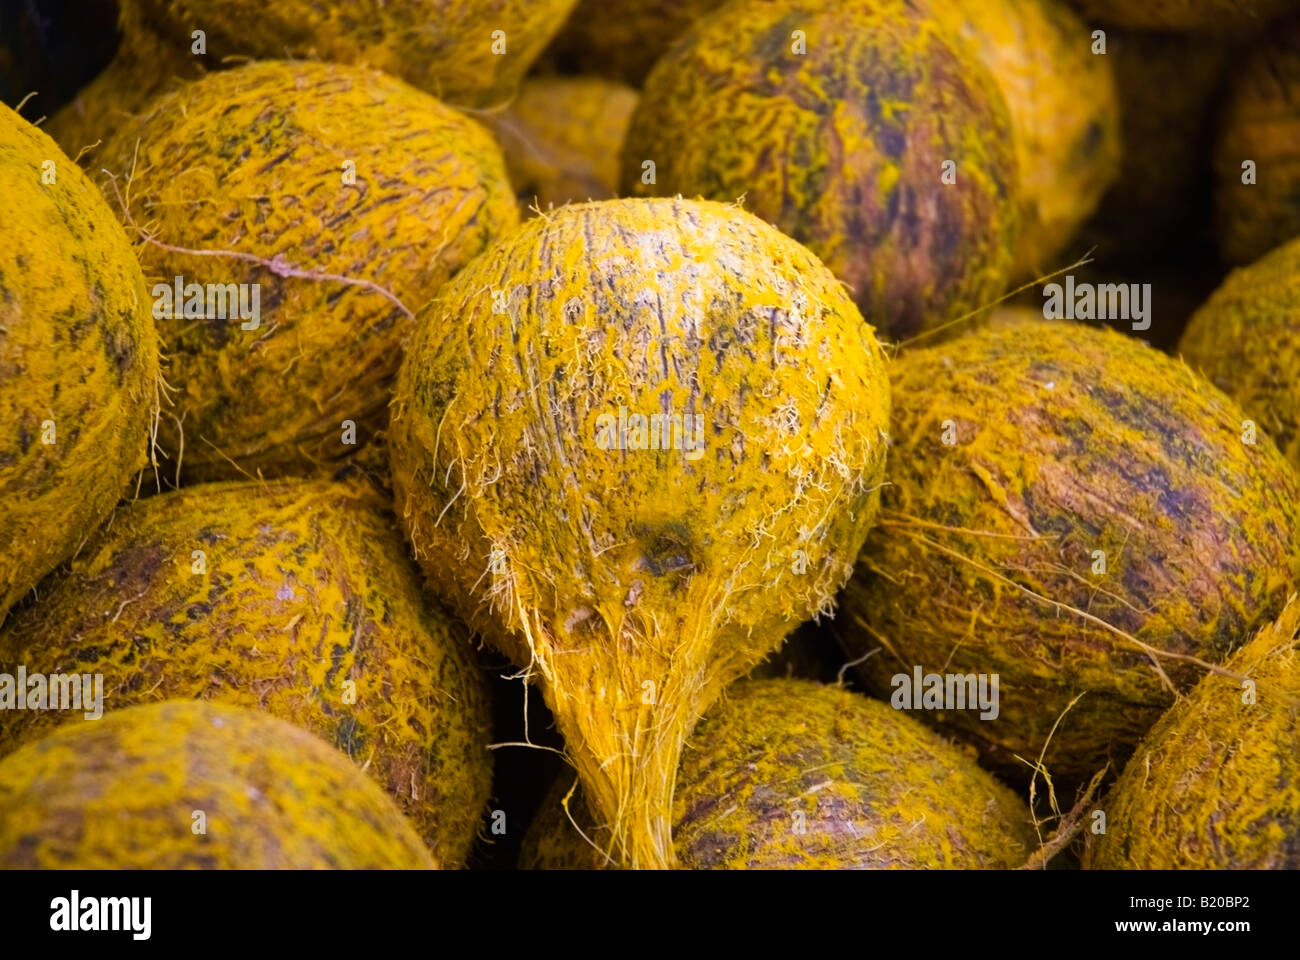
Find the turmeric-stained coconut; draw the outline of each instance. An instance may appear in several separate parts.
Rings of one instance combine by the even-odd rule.
[[[1090,835],[1084,865],[1094,869],[1195,870],[1300,869],[1300,668],[1300,602],[1293,598],[1277,621],[1264,628],[1225,665],[1225,673],[1208,676],[1160,720],[1132,758],[1105,803],[1106,832]]]
[[[145,462],[157,404],[158,344],[143,278],[127,237],[97,189],[52,140],[8,108],[0,107],[0,382],[0,617],[42,577],[71,554],[125,493],[130,478]]]
[[[428,869],[438,865],[391,799],[337,750],[296,726],[256,711],[201,702],[169,701],[117,711],[96,722],[67,726],[0,761],[0,869]]]
[[[887,439],[889,392],[881,348],[842,288],[814,255],[752,215],[728,204],[666,199],[609,201],[567,206],[525,224],[468,266],[442,292],[416,332],[399,378],[389,434],[395,493],[411,541],[433,587],[539,682],[591,802],[611,829],[611,855],[630,867],[663,867],[673,863],[669,808],[681,743],[705,708],[806,618],[828,610],[876,513]]]
[[[155,239],[138,245],[170,363],[164,372],[173,392],[160,429],[166,479],[179,482],[297,474],[335,464],[372,438],[386,417],[388,392],[414,312],[453,274],[519,217],[499,149],[485,129],[418,90],[375,71],[327,64],[270,61],[212,74],[159,100],[140,122],[122,128],[104,148],[117,181],[105,183],[110,198],[129,200],[129,219]],[[222,301],[206,299],[206,285],[229,285]]]
[[[675,847],[680,865],[697,869],[860,869],[1011,868],[1022,864],[1037,845],[1027,806],[961,750],[887,703],[798,679],[737,682],[699,723],[682,755],[673,807]],[[573,777],[560,777],[526,836],[520,865],[540,869],[592,869],[608,865],[609,829],[595,824],[577,791],[563,805]]]
[[[65,576],[56,580],[0,634],[0,674],[103,675],[103,711],[164,699],[197,698],[264,710],[315,734],[340,749],[396,799],[443,866],[464,863],[490,789],[489,720],[486,685],[473,662],[467,634],[426,601],[419,576],[379,495],[363,484],[294,481],[274,484],[235,483],[204,485],[139,501],[118,511],[110,530],[87,545]],[[82,723],[85,710],[15,710],[0,710],[0,756],[63,725]]]
[[[1110,760],[1118,766],[1169,704],[1278,611],[1300,576],[1300,477],[1269,439],[1247,444],[1237,404],[1181,363],[1119,333],[1069,322],[1005,322],[929,349],[903,352],[891,369],[895,406],[891,463],[880,524],[870,537],[835,626],[852,657],[881,647],[858,668],[873,689],[890,697],[899,674],[998,675],[1000,704],[997,718],[941,700],[923,715],[989,749],[989,761],[1022,773],[1051,739],[1043,761],[1052,775],[1067,779],[1088,776]]]
[[[624,145],[622,188],[628,195],[697,196],[742,204],[813,250],[850,289],[865,318],[887,335],[900,339],[964,315],[1002,295],[1016,255],[1019,223],[1019,175],[1012,122],[1003,95],[968,46],[921,6],[899,0],[740,0],[705,16],[664,55],[647,80]]]
[[[1177,348],[1184,359],[1239,402],[1260,433],[1271,437],[1294,464],[1300,467],[1300,238],[1294,239],[1250,266],[1235,271],[1193,316]]]

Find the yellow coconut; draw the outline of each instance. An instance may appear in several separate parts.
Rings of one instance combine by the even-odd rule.
[[[1011,118],[994,80],[971,52],[924,7],[898,0],[739,0],[704,17],[661,59],[648,79],[624,143],[622,184],[625,193],[737,201],[807,246],[849,287],[864,317],[890,337],[903,338],[971,312],[1003,294],[1015,255],[1019,228],[1018,169]]]
[[[1106,833],[1090,835],[1084,863],[1092,869],[1193,870],[1300,869],[1300,661],[1300,602],[1293,598],[1278,620],[1264,628],[1225,665],[1225,673],[1206,677],[1189,696],[1170,709],[1144,741],[1102,807],[1106,815]]]
[[[1294,464],[1300,467],[1300,237],[1249,266],[1235,271],[1193,316],[1177,348],[1185,359],[1240,403],[1259,431],[1273,439]]]
[[[695,869],[947,869],[1010,868],[1021,865],[1037,845],[1027,806],[958,748],[888,704],[840,689],[801,680],[774,680],[737,682],[700,722],[682,756],[674,802],[674,840],[680,865]],[[521,855],[521,867],[539,869],[593,869],[609,865],[610,831],[592,821],[579,792],[568,797],[573,777],[561,777],[529,829]]]
[[[514,231],[449,282],[416,334],[400,374],[389,435],[398,508],[430,584],[539,682],[589,797],[613,831],[615,857],[633,867],[671,864],[670,803],[681,743],[703,710],[732,682],[774,649],[791,628],[830,606],[875,513],[884,462],[889,396],[881,348],[840,285],[812,253],[733,205],[683,200],[615,200],[565,206]]]
[[[153,242],[140,241],[139,252],[169,360],[165,375],[173,391],[160,428],[167,479],[181,482],[296,474],[330,467],[365,444],[386,419],[389,388],[416,310],[452,275],[518,217],[498,147],[484,128],[418,90],[378,72],[336,65],[269,61],[211,74],[159,100],[139,122],[123,128],[102,148],[117,179],[105,183],[109,195]]]
[[[129,478],[144,464],[157,403],[158,345],[143,278],[127,238],[97,189],[53,141],[6,107],[0,106],[0,220],[5,238],[0,247],[0,481],[0,618],[38,580],[71,554],[125,493]]]
[[[1241,408],[1186,366],[1119,333],[1069,322],[1000,323],[931,349],[903,352],[891,370],[895,408],[893,451],[881,522],[872,534],[834,625],[854,658],[878,648],[858,669],[873,690],[891,697],[901,675],[945,676],[1000,678],[997,717],[945,700],[922,716],[985,747],[991,762],[1023,773],[1041,754],[1054,777],[1083,780],[1109,761],[1117,767],[1171,702],[1275,615],[1300,578],[1300,476],[1268,439],[1245,443]]]
[[[341,753],[295,726],[256,711],[193,701],[169,701],[115,712],[97,722],[65,727],[0,761],[0,869],[423,869],[438,866],[390,798]]]
[[[103,675],[103,711],[169,698],[201,698],[265,710],[329,741],[354,760],[398,801],[442,865],[461,866],[467,857],[490,789],[489,715],[485,682],[473,662],[467,633],[427,601],[383,498],[362,484],[292,481],[278,484],[234,483],[203,485],[139,501],[118,512],[110,529],[88,544],[65,577],[52,581],[38,602],[21,611],[0,637],[0,674]],[[0,711],[0,757],[63,723],[82,721],[84,710]]]

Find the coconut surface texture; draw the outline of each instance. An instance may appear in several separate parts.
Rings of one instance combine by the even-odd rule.
[[[594,74],[639,87],[656,62],[676,39],[700,16],[722,5],[726,0],[579,0],[573,13],[553,42],[547,57],[568,72]]]
[[[277,484],[236,483],[204,485],[139,501],[117,512],[112,528],[86,548],[68,572],[0,634],[0,673],[104,675],[103,708],[108,711],[157,700],[197,698],[264,710],[315,734],[348,755],[394,796],[442,865],[461,866],[468,854],[491,784],[487,685],[473,662],[467,633],[426,602],[419,573],[406,556],[396,524],[383,514],[381,497],[362,484],[296,481]],[[0,712],[0,756],[84,715],[80,710],[8,710]]]
[[[977,765],[972,757],[888,704],[837,688],[800,680],[777,679],[738,682],[701,720],[682,755],[674,804],[674,837],[680,865],[697,869],[857,869],[1014,868],[1038,845],[1026,805]],[[578,793],[562,806],[572,778],[562,776],[530,829],[521,854],[521,866],[545,869],[593,869],[606,864],[609,829],[593,825]],[[582,833],[570,822],[568,813],[580,821]]]
[[[1122,27],[1150,30],[1249,30],[1258,28],[1271,18],[1300,8],[1298,0],[1137,0],[1073,0],[1086,16]]]
[[[1235,676],[1210,675],[1166,713],[1139,748],[1105,803],[1107,833],[1090,837],[1083,864],[1091,869],[1300,869],[1300,792],[1295,788],[1300,774],[1300,603],[1293,598],[1277,621],[1265,627],[1224,666]]]
[[[1232,77],[1215,152],[1215,211],[1221,252],[1226,262],[1238,264],[1250,263],[1279,245],[1300,235],[1300,16],[1274,26]],[[1253,164],[1253,171],[1244,170],[1247,160]]]
[[[132,221],[158,241],[140,243],[139,257],[158,303],[154,307],[170,363],[164,374],[174,391],[160,428],[168,479],[178,483],[303,473],[336,463],[373,437],[386,419],[388,393],[415,310],[518,215],[499,149],[485,129],[418,90],[375,71],[318,63],[264,62],[210,75],[161,99],[139,123],[123,128],[105,148],[118,179],[105,184],[110,198],[125,197]],[[226,286],[222,300],[173,294],[177,276],[186,284]],[[201,256],[160,247],[159,243],[182,249],[234,253]]]
[[[534,206],[543,211],[566,203],[615,198],[618,192],[619,154],[637,98],[635,89],[598,77],[535,77],[522,84],[519,95],[508,110],[491,119],[491,125],[504,152],[510,178],[525,214]]]
[[[844,595],[836,628],[851,657],[882,647],[859,668],[871,689],[890,697],[897,674],[998,674],[1000,709],[994,720],[967,708],[922,714],[984,747],[992,764],[1025,772],[1015,755],[1034,762],[1051,736],[1044,760],[1052,776],[1086,778],[1111,758],[1117,768],[1173,699],[1173,689],[1187,689],[1278,612],[1300,574],[1300,478],[1269,439],[1243,443],[1243,414],[1234,402],[1178,361],[1113,331],[1064,322],[1005,322],[938,347],[902,353],[891,369],[895,406],[894,443],[881,520],[864,549],[860,567]]]
[[[0,869],[316,869],[435,868],[437,864],[391,799],[337,750],[295,726],[257,711],[196,701],[169,701],[117,711],[96,722],[67,726],[0,761]]]
[[[963,43],[922,7],[899,0],[736,0],[704,17],[663,57],[647,80],[624,145],[622,186],[625,194],[698,196],[728,202],[743,197],[744,206],[806,245],[850,288],[863,315],[889,337],[903,338],[966,314],[1002,295],[1016,253],[1019,222],[1017,157],[1007,104],[990,75]]]
[[[828,610],[876,513],[887,442],[889,391],[881,348],[840,285],[809,251],[734,205],[678,200],[619,200],[572,205],[528,222],[475,261],[443,290],[412,342],[400,374],[389,437],[397,505],[429,582],[539,683],[592,803],[612,828],[614,856],[630,867],[671,865],[670,802],[682,739],[721,690],[773,650],[796,624]]]
[[[1239,402],[1247,415],[1256,419],[1260,430],[1272,438],[1294,464],[1300,467],[1300,237],[1272,252],[1253,265],[1234,271],[1192,318],[1178,347],[1183,358]]]
[[[0,456],[0,619],[39,579],[74,552],[91,530],[110,514],[132,475],[145,463],[158,400],[158,343],[141,272],[124,232],[96,188],[49,137],[0,104],[0,218],[5,238],[0,247]]]
[[[935,14],[967,41],[998,83],[1010,111],[1020,169],[1022,223],[1015,273],[1022,278],[1039,277],[1063,266],[1062,256],[1086,251],[1069,248],[1079,227],[1091,216],[1119,172],[1121,159],[1120,112],[1110,58],[1092,53],[1093,39],[1087,26],[1064,0],[953,0],[933,3]]]

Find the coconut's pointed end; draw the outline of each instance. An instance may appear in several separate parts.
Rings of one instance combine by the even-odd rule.
[[[689,658],[676,656],[666,669],[651,670],[638,651],[625,649],[615,658],[601,645],[556,656],[548,665],[545,694],[595,816],[609,831],[610,841],[601,851],[619,866],[634,869],[670,869],[678,866],[672,842],[672,802],[682,747],[704,707],[721,693],[721,683],[702,680],[706,672],[686,665]]]

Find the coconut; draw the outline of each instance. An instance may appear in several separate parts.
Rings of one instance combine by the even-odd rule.
[[[1185,360],[1238,401],[1260,430],[1270,436],[1294,464],[1300,465],[1300,237],[1249,266],[1235,271],[1192,318],[1178,347]]]
[[[390,798],[340,753],[305,731],[263,713],[229,706],[187,701],[169,701],[113,712],[97,722],[67,726],[0,761],[0,869],[191,869],[432,868],[438,866]]]
[[[1234,403],[1182,363],[1109,329],[1040,322],[1003,323],[937,347],[902,353],[891,371],[895,402],[893,465],[879,526],[869,539],[836,625],[850,657],[882,648],[858,667],[871,688],[889,697],[903,688],[898,675],[997,675],[1000,705],[995,720],[939,698],[921,715],[986,747],[990,763],[1027,771],[1014,757],[1044,761],[1053,776],[1081,780],[1111,759],[1117,766],[1174,699],[1278,612],[1300,573],[1300,477],[1271,442],[1243,443],[1243,414]]]
[[[622,151],[624,193],[695,196],[731,201],[743,196],[745,206],[809,247],[851,289],[864,316],[890,336],[904,337],[964,315],[1001,295],[1016,253],[1018,176],[1012,126],[1005,101],[986,68],[924,8],[899,0],[741,0],[707,15],[664,56],[648,79]]]
[[[1265,627],[1226,664],[1226,674],[1207,676],[1186,699],[1180,700],[1156,725],[1127,766],[1105,804],[1106,832],[1090,836],[1083,864],[1092,869],[1300,869],[1300,659],[1300,602],[1293,598],[1276,622]]]
[[[680,865],[695,869],[1008,868],[1020,865],[1037,845],[1027,806],[964,752],[888,705],[841,689],[798,679],[737,682],[700,722],[681,758],[673,807],[675,845]],[[609,829],[594,823],[577,795],[564,804],[572,777],[560,779],[525,837],[520,866],[547,869],[598,868],[608,863]]]
[[[108,183],[109,195],[129,200],[129,220],[157,238],[139,249],[170,360],[166,377],[176,394],[159,433],[172,460],[164,472],[177,482],[295,474],[333,465],[369,440],[386,419],[388,393],[415,310],[500,231],[517,223],[518,215],[499,150],[485,129],[421,92],[375,71],[314,63],[264,62],[210,75],[159,100],[141,122],[119,131],[104,149],[119,180]],[[207,303],[202,295],[209,284],[224,296]]]
[[[1109,57],[1092,53],[1093,40],[1085,25],[1063,0],[958,0],[932,4],[936,15],[971,44],[980,61],[989,69],[1004,95],[1013,122],[1020,173],[1022,228],[1016,261],[1017,275],[1030,278],[1043,275],[1064,265],[1060,260],[1078,229],[1091,216],[1119,171],[1121,155],[1119,104]]]
[[[294,481],[276,484],[235,483],[204,485],[140,501],[119,511],[110,530],[87,546],[65,577],[51,584],[39,602],[21,611],[0,637],[0,673],[104,675],[103,707],[110,711],[155,700],[197,698],[262,709],[334,743],[393,795],[443,865],[463,865],[490,790],[489,711],[485,681],[474,665],[466,633],[424,600],[419,574],[405,554],[393,520],[381,512],[383,501],[365,485]],[[0,756],[45,734],[56,725],[83,721],[83,710],[4,710],[0,734]]]
[[[773,650],[794,625],[829,609],[875,513],[884,461],[890,396],[881,348],[842,288],[814,255],[755,217],[727,204],[679,200],[612,200],[572,205],[525,223],[449,282],[416,332],[399,376],[389,437],[395,495],[410,539],[432,586],[539,683],[591,801],[612,830],[614,856],[631,867],[671,864],[670,803],[680,744],[698,717],[726,686]]]
[[[427,91],[456,106],[480,107],[506,103],[531,65],[563,23],[576,0],[385,0],[379,3],[320,3],[315,0],[279,0],[271,5],[260,0],[122,0],[121,19],[124,38],[115,62],[54,120],[59,140],[71,152],[113,133],[122,115],[138,112],[155,97],[175,86],[178,78],[246,59],[305,58],[373,67]],[[400,124],[401,107],[390,104],[383,125]],[[202,50],[194,33],[202,30]]]
[[[579,0],[573,13],[555,39],[549,51],[549,59],[562,69],[571,73],[595,74],[638,87],[670,45],[702,15],[722,5],[726,0]]]
[[[1087,17],[1128,28],[1151,30],[1247,30],[1256,28],[1269,19],[1300,7],[1296,0],[1140,0],[1074,0]]]
[[[632,88],[596,77],[537,77],[525,82],[510,109],[492,119],[491,125],[503,149],[511,181],[524,211],[534,206],[543,211],[566,203],[614,198],[618,191],[618,157],[638,95]]]
[[[5,424],[0,440],[0,619],[39,579],[74,552],[87,533],[110,513],[132,476],[144,463],[157,402],[158,346],[142,275],[128,240],[97,189],[46,135],[0,104],[0,216],[5,238],[0,248],[0,423]]]
[[[1231,79],[1223,119],[1215,149],[1215,208],[1221,252],[1225,261],[1236,265],[1252,262],[1278,245],[1300,234],[1300,111],[1296,106],[1300,99],[1300,17],[1273,27]]]

